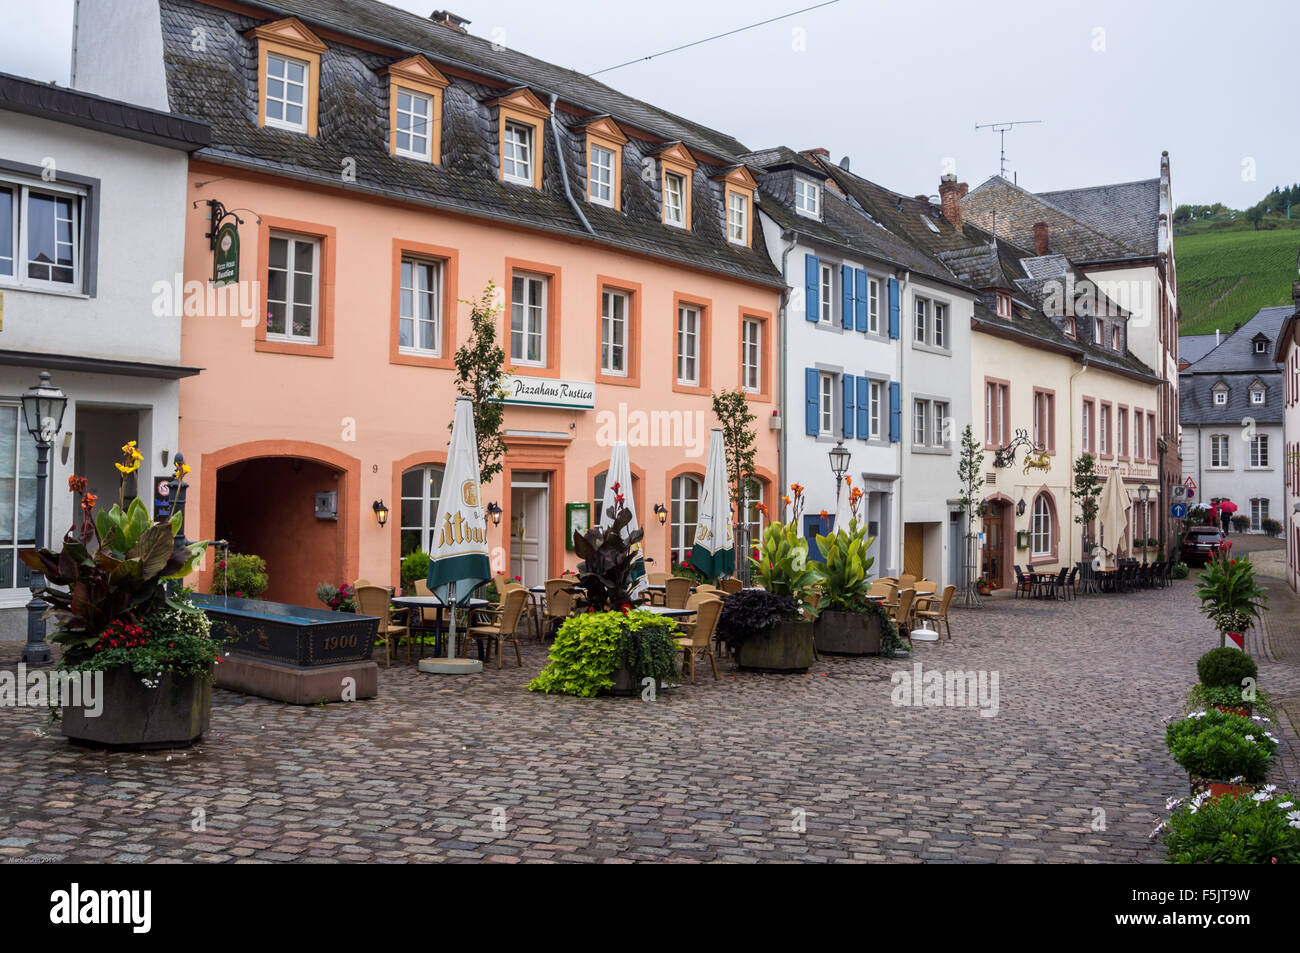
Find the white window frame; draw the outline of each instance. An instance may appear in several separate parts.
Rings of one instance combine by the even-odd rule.
[[[0,579],[0,591],[23,596],[25,600],[30,595],[24,583],[27,578],[27,572],[18,555],[23,550],[31,549],[34,544],[36,500],[36,464],[37,448],[25,425],[22,403],[2,402],[0,406],[14,411],[14,438],[15,457],[13,470],[0,474],[0,480],[13,486],[14,494],[9,513],[12,539],[0,544],[0,548],[11,553],[12,567],[10,579]],[[32,501],[30,526],[21,526],[21,499],[26,493]],[[23,474],[25,460],[30,460],[30,475]],[[17,585],[10,585],[12,579]]]
[[[922,399],[914,399],[913,428],[913,446],[921,447],[930,446],[930,401]]]
[[[427,94],[399,86],[397,92],[395,143],[395,154],[425,162],[430,162],[432,158],[433,124],[435,120],[433,115],[434,99]],[[425,145],[422,150],[413,149],[410,144],[422,139]],[[423,133],[415,132],[415,126],[422,119],[425,125]],[[402,100],[404,96],[409,98],[409,108],[402,109]],[[416,103],[422,103],[425,108],[423,113],[416,112]],[[407,137],[408,146],[404,148],[401,143],[403,135]],[[403,120],[407,121],[407,129],[402,128]]]
[[[686,195],[687,181],[686,176],[681,173],[669,170],[664,173],[664,194],[663,203],[665,224],[672,226],[686,228]]]
[[[835,432],[834,420],[835,404],[835,392],[836,374],[828,372],[819,372],[819,412],[818,417],[819,423],[818,436],[831,437]]]
[[[938,448],[948,448],[948,442],[945,438],[945,423],[950,417],[950,403],[946,401],[936,401],[931,402],[932,429],[931,434],[933,439],[931,446]]]
[[[442,491],[442,480],[445,476],[445,467],[437,464],[428,464],[407,468],[402,474],[403,483],[399,483],[399,541],[402,533],[417,531],[420,535],[420,551],[430,552],[437,513],[438,502]],[[419,526],[408,525],[402,522],[404,509],[403,504],[418,499],[421,503],[421,522]],[[406,496],[404,482],[406,475],[414,471],[421,471],[421,497]],[[440,476],[438,494],[433,494],[431,476],[435,471]]]
[[[400,283],[399,308],[399,353],[441,357],[443,274],[442,262],[410,255],[402,255],[399,275]],[[421,338],[419,331],[422,324],[432,325],[433,348],[426,348],[417,343]],[[414,280],[418,270],[431,268],[431,287],[421,289]],[[430,299],[430,318],[420,318],[416,307],[417,295]],[[411,344],[401,345],[403,325],[409,324],[411,332],[410,337]],[[409,264],[412,281],[408,283],[406,273]],[[409,314],[406,305],[408,294],[411,306]]]
[[[880,285],[879,280],[873,277],[868,277],[868,329],[870,333],[879,333],[879,311],[880,297],[879,293]]]
[[[1264,405],[1266,398],[1266,394],[1264,390],[1258,388],[1251,391],[1251,405]]]
[[[1112,329],[1112,348],[1117,352],[1121,350],[1121,340],[1118,326],[1114,326]]]
[[[822,214],[821,207],[821,185],[810,179],[800,176],[795,176],[795,210],[797,214],[816,219],[820,219]]]
[[[502,176],[505,181],[532,186],[534,182],[534,174],[536,126],[515,120],[506,119],[504,126],[502,149],[503,154],[502,169]]]
[[[1269,498],[1255,498],[1251,500],[1251,531],[1263,531],[1262,521],[1269,518]]]
[[[748,224],[748,209],[749,199],[743,194],[732,190],[728,195],[728,239],[731,243],[745,245],[746,241]]]
[[[747,393],[761,393],[763,377],[762,372],[762,344],[763,322],[753,318],[744,318],[742,322],[742,388]]]
[[[690,305],[680,305],[678,309],[677,324],[677,383],[683,386],[700,387],[700,346],[702,313],[700,308]]]
[[[293,132],[306,133],[308,129],[308,116],[310,96],[311,70],[310,62],[275,52],[268,52],[267,56],[265,101],[263,105],[265,125]],[[302,122],[294,123],[284,118],[290,105],[301,108]],[[289,64],[300,65],[303,70],[303,80],[301,84],[289,78]],[[301,101],[295,101],[288,98],[290,87],[301,88]],[[272,96],[271,82],[278,82],[282,84],[283,96]],[[281,118],[272,117],[270,106],[273,101],[280,104]],[[283,64],[283,73],[280,77],[273,74],[273,64],[278,63]]]
[[[1255,434],[1250,441],[1250,468],[1255,469],[1269,469],[1269,437],[1265,434]]]
[[[1226,406],[1228,394],[1226,390],[1222,389],[1213,392],[1213,404],[1216,406]]]
[[[545,367],[547,363],[547,330],[549,295],[549,282],[546,276],[524,272],[516,272],[512,274],[511,305],[511,325],[509,359],[512,364],[531,367]],[[528,338],[538,338],[538,359],[526,358]],[[525,297],[521,301],[516,294],[516,285],[519,281]],[[540,293],[534,301],[529,289],[540,285]],[[519,346],[516,353],[516,342]]]
[[[917,295],[914,299],[914,341],[924,344],[929,344],[929,300]]]
[[[1092,453],[1091,438],[1091,434],[1092,402],[1086,400],[1081,403],[1081,423],[1082,429],[1081,444],[1083,452],[1088,453]]]
[[[871,380],[869,386],[869,415],[871,431],[870,435],[871,439],[882,439],[881,435],[884,431],[883,409],[884,405],[884,383],[878,380]]]
[[[1052,509],[1045,495],[1039,494],[1034,501],[1031,517],[1031,556],[1036,557],[1049,557],[1053,554],[1051,548],[1052,528]]]
[[[819,294],[818,310],[819,324],[828,325],[834,325],[835,282],[835,267],[831,264],[819,263],[819,282],[818,286]]]
[[[1230,443],[1229,436],[1225,434],[1212,434],[1210,440],[1210,467],[1216,469],[1227,469],[1231,467],[1230,456]]]
[[[1106,456],[1112,456],[1111,445],[1110,422],[1113,406],[1102,406],[1099,411],[1099,454]]]
[[[18,176],[5,175],[0,181],[0,185],[12,191],[10,240],[12,256],[11,274],[0,274],[0,287],[15,287],[71,293],[82,292],[85,250],[84,211],[87,193],[84,189],[55,182],[45,182]],[[30,225],[31,220],[30,201],[33,192],[43,197],[69,201],[71,208],[70,229],[71,243],[61,241],[57,234],[57,212],[55,223],[55,254],[57,259],[59,245],[71,244],[72,278],[68,282],[30,276],[30,265],[38,264],[49,268],[51,275],[56,266],[52,263],[36,263],[29,260],[31,250]]]
[[[594,204],[615,208],[615,197],[614,192],[616,179],[615,170],[616,155],[614,151],[603,146],[594,143],[590,146],[588,171],[589,179],[589,200]],[[599,161],[600,157],[607,157],[607,164]]]
[[[268,249],[267,326],[266,340],[273,341],[312,344],[318,344],[320,307],[321,265],[321,241],[320,237],[284,232],[271,232],[267,241],[273,242],[279,240],[287,242],[285,264],[285,300],[281,303],[284,307],[284,332],[271,332],[269,328],[270,317],[269,310],[271,303],[269,274],[272,268]],[[311,329],[309,335],[294,334],[294,308],[301,306],[294,298],[295,278],[299,273],[294,266],[296,259],[296,248],[300,243],[312,246],[312,299],[310,303],[311,315]]]
[[[669,556],[680,563],[689,557],[693,548],[695,531],[698,521],[698,507],[702,493],[702,479],[692,474],[681,474],[673,479],[671,486]],[[696,517],[692,519],[686,517],[686,506],[691,503],[696,505]]]
[[[1007,318],[1012,317],[1012,307],[1010,294],[1003,292],[996,292],[996,313],[998,317]]]
[[[940,348],[947,348],[946,337],[946,316],[947,306],[943,302],[934,301],[932,309],[932,318],[931,325],[933,346]]]
[[[630,294],[624,291],[606,288],[602,290],[601,345],[601,373],[608,376],[628,377],[628,342]]]

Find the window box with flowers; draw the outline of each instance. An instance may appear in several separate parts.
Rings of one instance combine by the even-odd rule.
[[[103,747],[130,749],[184,747],[196,741],[208,727],[214,664],[219,663],[220,640],[212,638],[208,619],[179,582],[200,560],[206,544],[186,542],[180,533],[183,517],[179,511],[167,520],[152,521],[144,503],[138,498],[123,506],[126,480],[138,469],[141,457],[133,442],[124,447],[119,501],[108,510],[96,510],[98,500],[83,477],[69,477],[69,490],[77,497],[76,518],[57,553],[46,548],[21,553],[25,565],[44,574],[48,584],[39,594],[50,606],[45,618],[55,626],[51,641],[62,647],[58,670],[88,678],[95,694],[83,693],[79,704],[64,704],[59,714],[63,733],[71,742]],[[179,467],[174,479],[184,478]]]

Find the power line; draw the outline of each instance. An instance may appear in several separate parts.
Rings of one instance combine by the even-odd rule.
[[[775,22],[837,3],[840,0],[827,0],[821,3],[729,31],[653,54],[642,57],[599,70],[587,75],[591,77],[637,63],[649,60],[743,32],[757,27]]]

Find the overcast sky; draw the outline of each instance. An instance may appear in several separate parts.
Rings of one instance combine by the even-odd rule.
[[[978,123],[1039,119],[1042,124],[1017,127],[1006,135],[1009,169],[1024,187],[1040,191],[1155,177],[1163,149],[1170,151],[1175,202],[1249,206],[1275,185],[1300,181],[1300,129],[1291,43],[1298,18],[1293,0],[1064,2],[1037,0],[842,0],[834,5],[604,74],[600,79],[636,97],[727,133],[750,146],[826,147],[836,160],[847,153],[855,171],[904,194],[934,194],[946,159],[972,187],[998,171],[998,135],[973,128]],[[423,15],[443,5],[471,21],[470,32],[557,64],[589,72],[805,7],[817,0],[658,0],[654,4],[562,0],[395,0],[395,4]],[[1,0],[0,70],[45,80],[67,82],[73,0]]]

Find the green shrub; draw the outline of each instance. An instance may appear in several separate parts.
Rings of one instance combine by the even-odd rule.
[[[1240,533],[1248,531],[1250,527],[1250,517],[1245,515],[1234,515],[1229,518],[1233,529]]]
[[[1170,724],[1166,731],[1166,744],[1175,761],[1193,778],[1217,781],[1229,781],[1239,777],[1252,784],[1263,782],[1276,750],[1276,740],[1261,721],[1212,709],[1205,712],[1196,712],[1181,720]]]
[[[1270,787],[1256,794],[1224,795],[1214,799],[1204,795],[1171,804],[1174,813],[1163,827],[1169,864],[1249,864],[1300,863],[1300,794],[1278,795]]]
[[[656,685],[677,675],[677,658],[679,650],[675,640],[678,629],[672,621],[647,611],[632,610],[627,612],[590,612],[567,619],[560,628],[549,654],[549,663],[527,686],[533,691],[591,697],[614,686],[614,670],[624,666],[633,670],[637,679],[653,678]]]
[[[1272,536],[1276,536],[1282,533],[1283,527],[1281,522],[1272,518],[1265,518],[1261,520],[1261,526],[1265,533]]]
[[[260,599],[267,589],[269,584],[266,562],[262,557],[250,554],[230,553],[218,561],[214,570],[212,592],[219,595],[226,595],[248,599]]]
[[[1185,708],[1187,712],[1206,710],[1216,706],[1247,709],[1252,713],[1271,717],[1274,713],[1274,707],[1268,694],[1253,687],[1242,687],[1230,685],[1216,686],[1195,685],[1190,691],[1186,699]]]
[[[1189,565],[1180,561],[1171,566],[1170,575],[1170,579],[1184,579],[1188,577],[1190,573]]]
[[[862,612],[869,603],[867,597],[871,588],[869,573],[875,559],[867,553],[872,540],[867,537],[867,528],[853,517],[846,528],[837,528],[830,533],[815,537],[824,563],[818,568],[823,597],[818,611]]]
[[[1241,687],[1244,679],[1257,680],[1258,670],[1256,662],[1247,653],[1232,647],[1218,647],[1207,652],[1197,661],[1197,670],[1201,685]]]
[[[415,581],[425,581],[428,575],[429,556],[425,551],[415,550],[402,558],[400,569],[401,579],[404,589],[410,589]]]
[[[195,676],[211,681],[215,664],[219,663],[221,647],[232,639],[227,636],[213,636],[209,616],[190,602],[185,592],[180,597],[134,622],[122,618],[114,621],[104,630],[87,655],[78,661],[71,661],[72,656],[65,655],[59,667],[64,671],[93,671],[127,667],[148,684],[153,684],[166,672],[182,677]]]

